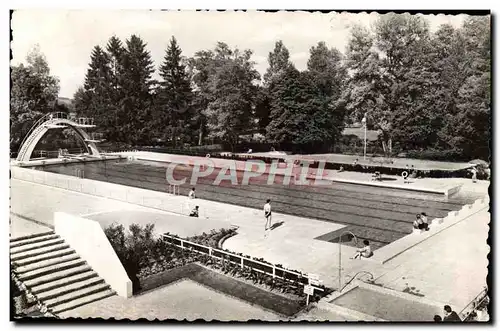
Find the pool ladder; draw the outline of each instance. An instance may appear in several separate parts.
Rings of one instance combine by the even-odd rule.
[[[168,193],[171,194],[176,195],[180,195],[179,185],[169,185]]]
[[[84,175],[84,170],[82,169],[77,168],[76,170],[75,168],[75,173],[76,177],[84,179],[82,178],[85,178]]]

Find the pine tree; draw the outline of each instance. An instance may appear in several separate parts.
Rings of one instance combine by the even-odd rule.
[[[139,36],[133,35],[126,42],[126,48],[123,58],[123,68],[124,68],[122,89],[123,97],[120,101],[120,119],[124,125],[121,125],[120,140],[132,144],[142,144],[150,142],[153,127],[152,112],[152,92],[153,84],[152,75],[154,71],[154,67],[150,53],[146,50],[146,45]]]
[[[172,142],[173,147],[176,147],[178,138],[182,142],[186,140],[191,140],[190,134],[192,129],[191,126],[193,118],[192,106],[193,96],[189,78],[186,72],[186,67],[181,56],[182,52],[176,40],[173,36],[167,49],[164,60],[160,67],[160,75],[163,79],[158,90],[157,101],[157,107],[159,107],[160,112],[158,117],[161,121],[161,126],[169,138]]]
[[[91,54],[91,60],[86,74],[84,86],[85,93],[87,94],[89,103],[83,107],[79,106],[79,108],[86,109],[84,116],[93,117],[96,124],[102,128],[106,128],[107,123],[105,119],[109,105],[110,107],[109,85],[111,74],[109,63],[110,63],[109,58],[105,51],[99,46],[95,46]]]
[[[124,96],[123,82],[124,78],[124,58],[125,50],[121,41],[116,36],[112,36],[107,43],[106,49],[109,59],[110,75],[110,79],[108,83],[109,87],[109,93],[111,102],[111,106],[106,117],[108,139],[115,141],[120,135],[120,127],[124,125],[124,121],[120,121],[122,117],[120,103]]]

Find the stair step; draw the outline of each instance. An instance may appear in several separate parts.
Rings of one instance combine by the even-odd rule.
[[[49,253],[59,251],[69,248],[69,245],[65,243],[61,243],[63,244],[59,244],[34,250],[31,250],[27,252],[23,252],[18,254],[11,254],[11,261],[13,262],[29,258],[34,257],[40,256]]]
[[[36,286],[48,283],[65,278],[83,273],[92,270],[87,264],[80,266],[60,271],[30,280],[24,281],[25,285],[31,288]]]
[[[35,238],[44,236],[56,234],[55,233],[54,231],[47,231],[49,232],[38,233],[30,235],[17,237],[13,238],[10,239],[10,243],[21,241],[23,240]]]
[[[25,281],[37,278],[42,276],[69,269],[86,264],[82,259],[72,260],[73,261],[64,262],[35,270],[19,275],[19,280]]]
[[[78,290],[52,299],[47,300],[44,302],[48,308],[52,308],[59,305],[66,303],[100,292],[110,289],[109,285],[105,283],[102,283]]]
[[[76,274],[72,276],[62,278],[58,280],[31,287],[32,292],[37,295],[44,292],[53,290],[54,289],[66,286],[71,284],[98,276],[96,272],[91,270]]]
[[[52,259],[46,260],[36,263],[31,264],[27,266],[21,266],[16,268],[15,271],[18,275],[21,275],[28,272],[42,268],[66,262],[75,260],[81,258],[75,253],[69,255]]]
[[[84,305],[97,301],[116,295],[115,291],[109,289],[107,290],[90,295],[81,298],[64,304],[59,305],[52,309],[51,308],[52,313],[57,314],[73,309],[77,308]]]
[[[107,285],[101,277],[95,276],[96,277],[89,278],[78,282],[74,282],[65,286],[52,289],[53,290],[43,292],[43,293],[36,296],[40,299],[45,302],[56,298],[64,296],[70,293],[76,292],[98,285],[103,284]]]
[[[22,246],[19,246],[11,249],[10,252],[11,255],[29,251],[32,250],[47,247],[54,245],[63,243],[64,241],[63,239],[59,238],[58,239],[54,239],[43,242],[35,243]]]
[[[48,234],[50,235],[46,235],[38,237],[31,238],[10,243],[10,248],[12,248],[30,244],[41,242],[53,239],[60,238],[59,235],[55,234]]]
[[[37,256],[28,258],[13,262],[12,264],[16,267],[21,266],[25,266],[30,264],[55,258],[64,256],[69,255],[76,252],[73,249],[69,248],[66,249],[39,255]]]

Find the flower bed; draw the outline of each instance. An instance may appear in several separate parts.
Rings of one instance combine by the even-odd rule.
[[[125,233],[123,226],[113,224],[104,230],[108,238],[133,283],[134,294],[141,291],[141,281],[156,274],[192,263],[197,262],[211,269],[270,291],[284,295],[291,299],[298,300],[301,304],[305,304],[304,285],[307,281],[307,276],[300,276],[300,272],[291,270],[280,270],[281,265],[276,265],[275,277],[258,271],[258,270],[273,274],[273,268],[256,262],[261,262],[272,265],[262,259],[246,256],[245,265],[241,268],[241,259],[235,256],[225,255],[219,251],[223,251],[241,256],[244,255],[223,250],[214,251],[213,256],[208,255],[211,248],[218,248],[217,244],[224,238],[235,234],[235,230],[224,230],[214,231],[190,238],[200,245],[211,247],[209,248],[186,244],[184,248],[179,247],[174,243],[166,241],[162,238],[156,239],[152,237],[154,225],[148,225],[143,228],[135,224],[131,225],[129,234]],[[331,293],[331,289],[321,286],[317,286],[324,290],[310,298],[310,302],[318,301],[322,297]]]
[[[217,231],[213,230],[208,234],[204,232],[200,235],[195,236],[186,238],[186,240],[197,243],[202,245],[211,247],[216,248],[220,248],[223,241],[227,239],[232,236],[236,235],[236,229],[221,229]]]
[[[217,251],[212,252],[211,257],[208,251],[202,247],[183,242],[183,245],[188,252],[199,252],[197,261],[205,266],[231,276],[243,280],[272,291],[286,295],[291,295],[291,297],[305,301],[305,295],[303,294],[304,284],[309,281],[305,274],[301,276],[301,272],[284,268],[281,264],[276,264],[274,270],[276,278],[269,274],[273,273],[272,263],[268,262],[261,258],[257,258],[223,249],[218,249],[231,254],[225,255]],[[332,290],[324,286],[320,285],[315,287],[322,288],[322,291],[316,291],[315,295],[310,298],[310,302],[318,301],[323,297],[331,293]],[[169,242],[174,246],[180,245],[180,240],[176,241],[175,239],[180,237],[169,234],[175,238]],[[241,260],[238,256],[246,258],[243,267],[241,267]]]

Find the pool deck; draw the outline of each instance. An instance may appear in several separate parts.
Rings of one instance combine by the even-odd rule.
[[[10,161],[11,165],[26,167],[32,167],[49,165],[62,164],[80,163],[85,162],[92,162],[110,160],[115,160],[125,158],[122,156],[113,154],[109,154],[103,153],[98,157],[90,155],[76,156],[60,158],[40,159],[33,159],[29,161],[25,161],[19,162],[14,159]]]
[[[401,291],[411,291],[440,302],[447,302],[455,309],[460,310],[486,285],[487,265],[486,253],[490,250],[486,242],[490,217],[487,210],[468,218],[420,243],[383,265],[364,260],[350,260],[355,248],[342,245],[342,279],[343,283],[359,271],[368,271],[374,274],[377,284]],[[236,218],[231,219],[231,223],[239,226],[238,235],[226,240],[223,248],[257,257],[261,257],[271,262],[306,272],[318,274],[325,285],[338,288],[338,273],[339,245],[314,239],[318,235],[341,228],[341,225],[303,218],[280,214],[273,215],[273,223],[285,222],[280,226],[265,235],[264,222],[256,209],[254,213],[242,213]],[[33,220],[50,225],[54,211],[61,211],[79,215],[105,215],[118,210],[125,211],[140,211],[145,215],[172,214],[127,203],[14,179],[11,183],[12,220],[11,231],[13,236],[24,235],[31,231],[43,233],[47,229],[29,220]],[[477,194],[486,194],[489,182],[480,181],[474,184],[468,179],[443,179],[438,181],[462,181],[461,192]],[[162,231],[170,229],[170,233],[181,232],[185,216],[181,221],[178,217],[156,216],[148,219],[156,219],[155,223],[161,223]],[[227,220],[221,219],[212,224],[199,219],[199,229],[195,225],[190,232],[206,232],[209,227],[220,228]]]

